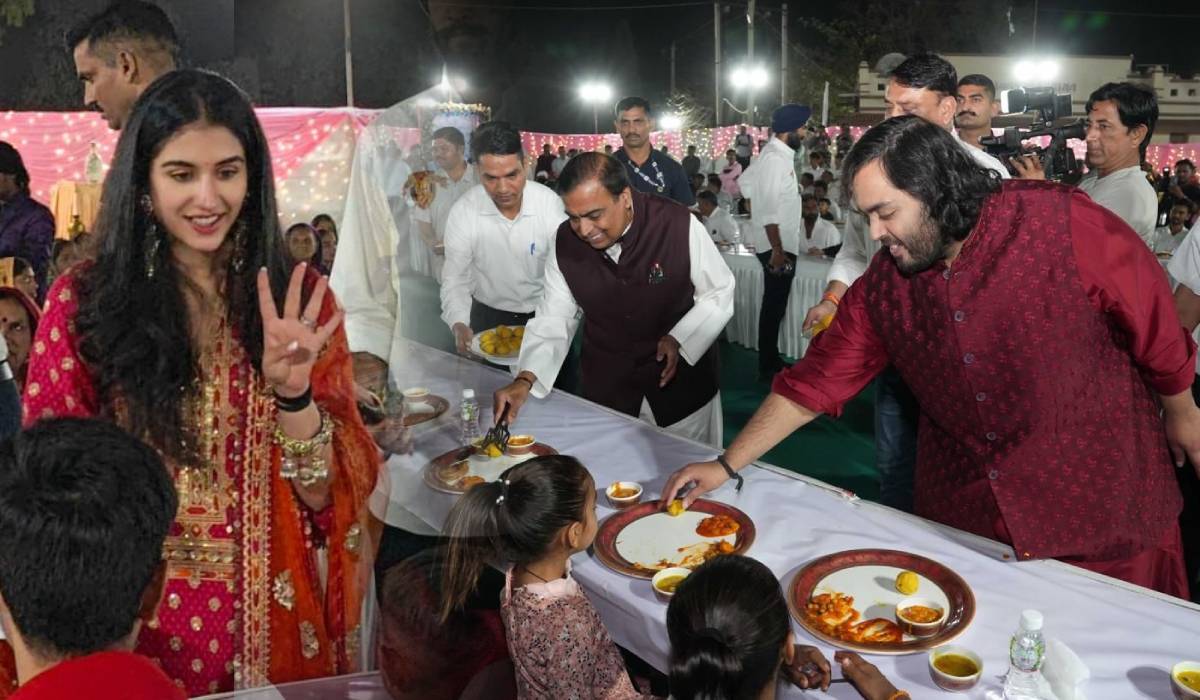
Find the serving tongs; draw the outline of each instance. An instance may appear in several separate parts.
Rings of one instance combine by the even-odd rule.
[[[481,452],[485,452],[490,445],[495,445],[503,454],[508,450],[508,441],[511,436],[508,425],[507,418],[510,404],[506,404],[497,422],[485,435],[478,448]]]

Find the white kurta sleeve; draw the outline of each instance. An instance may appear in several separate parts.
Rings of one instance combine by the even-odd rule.
[[[471,294],[473,286],[474,242],[475,232],[472,226],[473,212],[461,198],[451,210],[446,225],[444,244],[445,259],[440,294],[443,321],[452,329],[457,322],[470,327]]]
[[[556,245],[553,238],[547,257],[543,281],[543,294],[536,308],[535,315],[526,325],[517,365],[519,370],[533,373],[536,378],[531,393],[536,398],[544,398],[552,389],[562,365],[568,353],[579,322],[580,310],[557,262]]]
[[[330,286],[345,312],[345,328],[351,352],[367,352],[385,361],[390,361],[393,339],[399,327],[399,288],[398,253],[400,235],[380,179],[371,175],[369,166],[353,169],[335,264],[330,277]]]
[[[867,253],[866,238],[869,234],[867,222],[861,214],[851,212],[848,216],[841,246],[827,275],[827,282],[838,281],[850,286],[865,273],[870,260]]]
[[[1200,232],[1200,223],[1196,223],[1186,235],[1176,249],[1167,266],[1168,273],[1180,284],[1185,286],[1194,293],[1200,293]]]
[[[735,281],[729,267],[711,241],[703,225],[693,217],[690,222],[689,233],[690,276],[694,289],[694,305],[671,330],[670,334],[680,345],[680,354],[691,364],[695,365],[716,339],[732,317]]]

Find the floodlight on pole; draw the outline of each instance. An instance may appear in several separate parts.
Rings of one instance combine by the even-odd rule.
[[[664,114],[658,119],[658,123],[662,130],[670,131],[679,130],[683,125],[683,121],[681,117],[675,114]]]
[[[581,84],[579,91],[579,96],[583,101],[591,103],[593,112],[593,119],[594,133],[598,133],[598,108],[600,104],[609,102],[612,98],[612,90],[610,86],[604,83],[592,82]]]

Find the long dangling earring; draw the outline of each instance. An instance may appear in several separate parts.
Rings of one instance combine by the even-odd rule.
[[[151,197],[147,194],[141,197],[141,205],[149,223],[144,239],[145,247],[144,255],[145,273],[147,279],[153,279],[156,272],[156,263],[158,256],[161,238],[153,212]]]
[[[240,274],[245,270],[247,253],[246,248],[247,226],[244,219],[239,218],[236,228],[233,242],[234,248],[232,266],[234,272]]]

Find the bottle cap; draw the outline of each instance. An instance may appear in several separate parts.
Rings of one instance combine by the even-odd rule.
[[[475,399],[475,393],[473,389],[467,388],[469,389],[463,389],[462,394],[463,399]]]
[[[1037,631],[1042,629],[1044,620],[1042,613],[1036,610],[1024,610],[1021,614],[1020,626],[1023,630],[1030,631]]]

